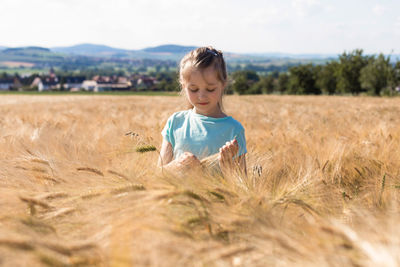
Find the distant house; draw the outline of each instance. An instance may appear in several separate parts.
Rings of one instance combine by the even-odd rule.
[[[102,84],[110,83],[111,85],[112,81],[112,78],[108,76],[101,76],[97,75],[93,77],[92,80],[96,81],[98,83],[104,83]]]
[[[96,92],[111,91],[112,91],[112,83],[97,83],[97,90],[94,91]]]
[[[94,76],[92,80],[87,80],[83,81],[82,86],[83,89],[87,91],[99,92],[108,91],[122,91],[131,90],[132,86],[131,82],[128,78],[124,77],[118,77],[98,76]]]
[[[109,91],[126,91],[131,89],[131,84],[128,80],[128,82],[122,83],[97,83],[97,90],[95,90],[96,92]]]
[[[112,86],[112,90],[115,91],[126,91],[131,90],[132,86],[131,82],[129,81],[124,81],[126,82],[122,82],[114,83]]]
[[[136,82],[136,90],[150,90],[154,88],[154,86],[159,82],[155,79],[157,78],[145,76],[141,76]]]
[[[14,78],[0,78],[0,90],[2,90],[3,91],[12,89],[14,85]]]
[[[120,84],[128,83],[130,82],[128,78],[127,77],[119,76],[121,77],[117,77],[116,82]]]
[[[59,88],[59,84],[58,86],[59,81],[57,77],[53,76],[45,76],[43,77],[36,77],[33,81],[31,85],[31,87],[33,87],[37,86],[39,92],[57,89]]]
[[[95,76],[91,79],[97,83],[96,88],[93,90],[96,92],[109,91],[113,90],[111,88],[112,82],[112,78],[108,76],[101,76],[97,75]]]
[[[66,90],[79,91],[79,90],[84,87],[82,86],[84,81],[85,81],[85,77],[66,77],[62,78],[63,83],[62,85]],[[60,86],[61,88],[61,85]]]
[[[92,80],[84,80],[82,84],[82,88],[86,91],[92,91],[97,92],[98,90],[98,85],[96,81]]]
[[[133,89],[136,90],[137,90],[137,83],[139,79],[141,76],[142,75],[134,74],[132,75],[127,79],[129,80],[131,84]]]
[[[97,92],[108,91],[124,91],[132,89],[132,85],[128,78],[120,76],[121,77],[115,76],[110,76],[112,77],[106,76],[98,76],[98,75],[93,77],[93,82],[94,80],[97,84],[97,88],[93,91]]]

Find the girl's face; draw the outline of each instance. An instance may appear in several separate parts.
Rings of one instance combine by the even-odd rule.
[[[203,115],[211,117],[223,117],[224,115],[218,103],[221,100],[224,88],[224,84],[218,79],[214,68],[211,66],[203,70],[198,70],[196,69],[191,72],[188,80],[184,84],[184,89],[189,102],[194,106],[194,112]]]

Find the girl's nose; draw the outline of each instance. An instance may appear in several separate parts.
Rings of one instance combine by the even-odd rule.
[[[198,97],[199,95],[199,99],[203,99],[207,98],[207,96],[205,92],[201,91],[200,90]]]

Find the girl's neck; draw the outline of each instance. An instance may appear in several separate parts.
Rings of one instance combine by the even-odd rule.
[[[193,109],[192,109],[194,113],[209,117],[217,118],[221,118],[226,117],[228,116],[223,112],[222,111],[219,107],[214,111],[210,112],[211,113],[203,114],[203,113],[198,111],[195,106],[194,108],[193,106]]]

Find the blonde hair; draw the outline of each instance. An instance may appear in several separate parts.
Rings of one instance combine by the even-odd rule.
[[[185,96],[184,85],[188,80],[193,69],[197,69],[201,71],[211,66],[213,67],[216,73],[218,80],[221,81],[225,89],[228,79],[225,60],[224,60],[222,52],[213,48],[214,47],[208,46],[210,47],[201,47],[193,50],[188,53],[184,56],[180,62],[179,67],[179,81],[181,88],[181,95]],[[221,110],[223,110],[222,99],[223,94],[225,90],[221,93],[221,98],[218,103]],[[189,109],[194,107],[188,102]]]

